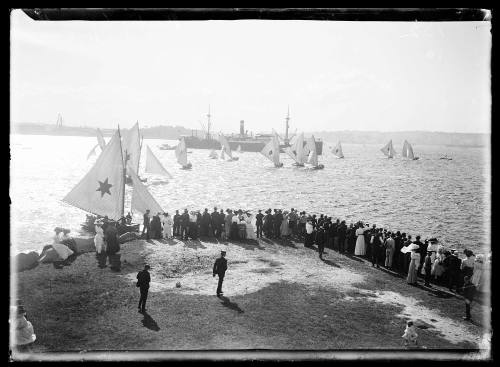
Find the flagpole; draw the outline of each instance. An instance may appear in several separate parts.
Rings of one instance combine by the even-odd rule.
[[[125,195],[126,172],[126,163],[127,162],[123,163],[123,153],[121,141],[121,137],[119,125],[118,126],[118,130],[120,146],[120,151],[122,158],[121,160],[123,165],[123,175],[122,194],[122,201],[121,214],[121,218],[125,217],[124,216]]]

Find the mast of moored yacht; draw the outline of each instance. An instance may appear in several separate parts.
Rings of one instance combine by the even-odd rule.
[[[120,148],[121,159],[123,166],[123,175],[122,194],[121,217],[123,218],[124,216],[125,196],[125,192],[126,174],[126,166],[127,154],[126,152],[125,159],[125,163],[123,159],[123,154],[121,138],[120,129],[118,124],[118,132],[119,136]]]

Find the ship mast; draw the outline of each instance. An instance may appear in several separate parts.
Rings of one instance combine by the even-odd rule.
[[[209,106],[207,117],[207,139],[210,139],[210,128],[211,124],[210,119],[211,115],[210,112],[210,103]]]
[[[289,105],[288,107],[286,121],[285,139],[284,140],[285,145],[288,145],[289,143],[288,133],[289,127],[289,122],[290,118],[289,111]]]

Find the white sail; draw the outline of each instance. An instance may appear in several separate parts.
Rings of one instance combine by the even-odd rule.
[[[237,150],[235,150],[239,153],[243,152],[242,151],[241,145],[238,145]]]
[[[226,138],[222,133],[219,133],[219,141],[224,149],[226,154],[231,158],[233,158],[232,156],[232,152],[229,143]]]
[[[106,143],[102,133],[98,127],[97,130],[97,134],[96,132],[98,144],[103,151],[106,145]]]
[[[408,157],[408,143],[405,139],[403,146],[402,153],[402,157],[404,158]]]
[[[136,123],[133,127],[124,134],[122,147],[123,149],[123,156],[127,163],[127,168],[130,167],[137,173],[139,169],[140,156],[141,152],[140,141],[140,135],[138,123]]]
[[[119,131],[117,131],[96,161],[94,165],[78,184],[63,198],[64,202],[96,215],[107,216],[111,219],[117,220],[123,215],[124,195],[123,158]]]
[[[260,153],[272,162],[277,166],[280,164],[279,157],[279,143],[276,138],[277,137],[273,137],[264,147],[260,152]]]
[[[274,146],[274,150],[273,161],[276,167],[280,165],[280,146],[278,138],[275,137],[273,140]]]
[[[87,160],[92,156],[96,155],[96,150],[99,145],[95,145],[92,149],[88,154],[87,156]]]
[[[390,140],[381,150],[384,154],[385,155],[389,158],[393,158],[395,154],[395,152],[392,145],[392,140]]]
[[[178,144],[176,148],[175,153],[177,160],[177,162],[183,166],[185,166],[188,164],[187,157],[187,152],[186,145],[183,137]]]
[[[336,156],[340,158],[344,158],[344,157],[340,141],[339,140],[336,146],[332,151]]]
[[[225,159],[224,147],[221,148],[220,159],[224,159],[223,160]]]
[[[297,158],[296,152],[293,147],[286,147],[285,149],[284,147],[284,152],[292,158],[295,162],[299,163],[298,156]]]
[[[131,206],[132,210],[135,210],[142,214],[144,214],[148,208],[153,215],[159,212],[163,213],[163,210],[151,194],[147,189],[142,183],[134,170],[130,169],[127,172],[132,179],[133,185],[133,189],[131,202]]]
[[[153,153],[149,146],[147,146],[146,165],[145,172],[148,173],[161,175],[166,176],[170,178],[173,178],[170,173],[166,170],[158,159]]]
[[[308,148],[309,152],[308,159],[307,163],[308,163],[314,166],[318,166],[318,158],[317,153],[315,140],[313,135],[307,139],[306,145]]]
[[[407,145],[408,158],[413,160],[414,158],[415,160],[414,153],[412,147],[409,143],[405,141]]]

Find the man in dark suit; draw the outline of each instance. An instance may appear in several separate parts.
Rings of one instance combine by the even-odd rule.
[[[180,231],[181,215],[180,216],[178,209],[177,211],[176,209],[175,214],[173,217],[173,236],[178,236],[180,235]]]
[[[256,226],[257,238],[262,238],[263,221],[264,215],[262,214],[260,209],[259,208],[258,213],[256,216]]]
[[[274,216],[274,232],[275,238],[281,238],[281,225],[283,220],[283,216],[281,212],[281,210],[277,209]]]
[[[227,270],[227,260],[225,259],[226,251],[221,251],[221,257],[217,259],[216,260],[213,267],[213,278],[217,274],[219,278],[218,280],[218,284],[216,292],[217,296],[219,296],[224,293],[222,291],[222,286],[226,270]]]
[[[415,245],[416,243],[419,247],[418,251],[416,252],[420,254],[420,262],[418,266],[417,272],[417,276],[421,274],[421,270],[423,266],[424,261],[427,251],[427,244],[424,243],[420,241],[420,237],[421,238],[418,234],[416,237]]]
[[[187,210],[186,208],[181,216],[181,222],[180,220],[181,229],[181,234],[180,232],[181,239],[187,240],[188,239],[190,220],[189,214]]]
[[[455,249],[451,249],[451,254],[444,259],[444,264],[447,269],[448,277],[448,287],[450,291],[453,291],[453,287],[458,293],[459,287],[459,281],[458,277],[460,276],[460,272],[461,260],[457,257]]]
[[[204,212],[201,218],[200,229],[200,236],[209,236],[209,229],[211,221],[211,218],[207,208],[205,208]]]
[[[146,310],[146,304],[148,293],[150,280],[150,275],[148,271],[150,269],[150,265],[145,265],[144,270],[140,271],[137,275],[137,285],[140,289],[140,298],[138,308],[140,313],[141,312],[145,312]]]
[[[146,231],[146,238],[149,239],[150,231],[150,211],[151,210],[147,209],[143,216],[143,229],[142,234],[143,236]]]
[[[214,211],[211,213],[210,218],[211,216],[210,221],[212,232],[214,237],[219,238],[220,236],[221,224],[220,226],[219,219],[219,214],[216,207],[214,207]]]
[[[325,242],[325,234],[324,229],[322,225],[318,225],[315,238],[315,241],[318,248],[319,258],[322,259],[323,259],[324,248]]]
[[[346,236],[347,228],[345,222],[343,220],[337,228],[338,242],[339,248],[339,252],[343,252],[342,253],[346,251]]]

